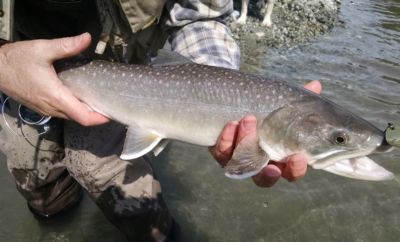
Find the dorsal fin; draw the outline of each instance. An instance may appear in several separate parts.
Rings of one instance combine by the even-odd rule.
[[[151,60],[150,66],[154,67],[158,67],[172,65],[178,65],[190,63],[194,63],[192,61],[176,52],[171,51],[164,49],[162,49],[157,52],[157,56]]]

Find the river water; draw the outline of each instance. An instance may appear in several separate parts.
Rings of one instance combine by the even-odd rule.
[[[223,172],[213,160],[205,148],[173,142],[160,157],[154,159],[153,164],[163,186],[164,196],[173,215],[181,226],[184,241],[393,241],[400,241],[400,149],[387,154],[375,155],[371,157],[396,174],[396,180],[381,182],[368,182],[349,179],[310,169],[303,180],[290,184],[284,180],[279,181],[272,189],[257,188],[251,181],[236,181],[225,178]],[[251,57],[243,57],[243,70],[292,81],[301,84],[307,80],[318,79],[323,83],[324,95],[383,129],[390,122],[400,122],[400,0],[342,0],[340,17],[344,24],[334,28],[332,32],[309,43],[286,50],[270,50],[265,54],[255,54]],[[0,162],[0,241],[125,241],[123,237],[103,216],[86,196],[77,209],[64,217],[44,223],[37,222],[26,208],[25,202],[17,192],[11,177],[7,171],[5,162]]]

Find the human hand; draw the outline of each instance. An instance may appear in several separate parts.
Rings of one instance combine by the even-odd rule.
[[[235,147],[245,136],[252,135],[256,132],[257,124],[257,119],[253,116],[247,116],[239,121],[231,121],[226,125],[219,138],[216,145],[210,148],[211,153],[221,166],[225,166],[231,158]],[[294,154],[287,157],[282,161],[278,162],[274,161],[270,161],[267,166],[262,169],[258,174],[252,177],[255,184],[261,187],[269,187],[275,184],[281,176],[290,181],[294,181],[300,179],[305,175],[307,168],[307,155],[299,153],[301,154]],[[312,81],[303,87],[318,94],[321,93],[322,87],[319,81]]]
[[[77,122],[85,126],[101,124],[108,122],[108,119],[99,113],[89,110],[87,106],[76,98],[62,83],[53,67],[53,62],[57,60],[77,55],[88,47],[91,41],[91,36],[87,33],[78,36],[72,37],[49,40],[42,40],[22,41],[3,45],[0,49],[0,91],[22,104],[43,115],[75,120]]]

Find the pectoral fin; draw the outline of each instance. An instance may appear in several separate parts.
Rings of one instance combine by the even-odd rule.
[[[138,127],[130,127],[127,132],[125,141],[122,153],[119,157],[124,160],[128,160],[135,159],[144,155],[151,151],[158,145],[162,138],[156,134],[147,130],[142,129]]]
[[[230,178],[235,179],[244,179],[252,176],[258,173],[268,164],[269,158],[267,153],[262,150],[258,143],[258,137],[254,136],[255,137],[245,137],[236,147],[231,160],[227,164],[225,167],[225,175]]]
[[[377,164],[374,161],[367,157],[356,157],[358,158],[346,159],[335,162],[335,163],[323,169],[329,172],[339,175],[355,179],[376,181],[385,180],[389,180],[394,178],[393,174]]]

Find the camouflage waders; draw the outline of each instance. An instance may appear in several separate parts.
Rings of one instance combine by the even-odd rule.
[[[52,216],[74,205],[79,201],[83,187],[107,217],[112,222],[133,241],[150,241],[154,240],[162,241],[169,230],[171,222],[166,206],[161,196],[160,184],[154,177],[150,164],[143,158],[131,161],[122,161],[118,156],[121,152],[126,130],[124,126],[113,122],[104,125],[92,127],[83,127],[73,122],[53,119],[49,133],[38,137],[38,127],[23,124],[16,119],[18,105],[14,102],[8,100],[7,104],[11,104],[6,110],[5,117],[10,127],[20,135],[14,134],[7,126],[2,117],[0,119],[0,149],[6,154],[8,168],[15,178],[17,188],[26,199],[29,205],[34,212],[43,216]],[[22,131],[26,138],[20,136]]]

